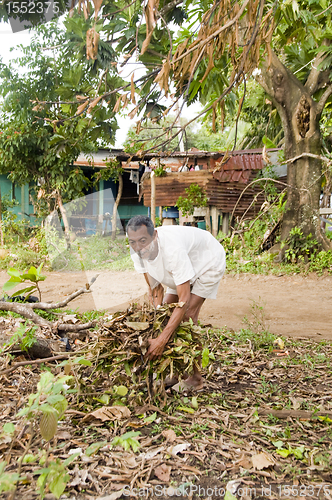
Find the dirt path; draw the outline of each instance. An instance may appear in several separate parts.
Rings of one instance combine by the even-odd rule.
[[[307,277],[297,276],[268,276],[243,274],[235,276],[225,275],[219,288],[217,300],[207,300],[202,309],[200,318],[203,323],[210,323],[214,326],[220,327],[227,326],[236,330],[244,327],[243,319],[246,315],[251,321],[253,306],[262,307],[265,318],[265,324],[272,333],[288,336],[320,338],[332,339],[331,319],[332,315],[332,277],[318,277],[314,275]],[[144,277],[133,271],[101,272],[92,288],[92,293],[87,293],[71,302],[71,307],[84,311],[95,309],[122,310],[129,302],[142,300],[146,289]],[[86,273],[47,273],[47,280],[41,284],[44,301],[56,301],[83,286],[89,279],[99,273],[91,271]],[[3,270],[0,274],[0,287],[9,277]]]

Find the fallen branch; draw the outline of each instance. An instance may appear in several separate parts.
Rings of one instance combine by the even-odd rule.
[[[258,414],[266,416],[271,415],[278,418],[282,419],[290,417],[296,418],[309,419],[317,419],[318,416],[332,418],[332,412],[324,411],[316,411],[294,410],[258,410]]]
[[[57,325],[57,330],[60,331],[72,332],[76,332],[94,327],[97,324],[98,320],[93,320],[89,322],[84,324],[79,324],[75,325],[75,324],[62,323]]]
[[[0,302],[0,310],[14,312],[30,320],[37,325],[43,327],[53,329],[55,328],[59,331],[76,332],[96,326],[96,320],[94,320],[84,324],[75,325],[64,323],[54,323],[43,318],[34,312],[33,309],[46,310],[50,310],[64,307],[71,301],[83,293],[91,293],[90,287],[96,280],[99,275],[95,275],[86,286],[74,292],[62,301],[55,303],[36,302],[34,303]]]
[[[91,279],[90,283],[86,284],[86,286],[74,292],[67,297],[63,300],[59,302],[55,303],[49,303],[41,302],[29,303],[29,307],[33,309],[48,310],[54,309],[61,308],[65,307],[69,302],[73,300],[80,295],[84,293],[91,293],[90,287],[92,286],[92,285],[96,280],[99,275],[97,275]],[[1,310],[1,305],[0,308]]]
[[[70,355],[69,353],[65,353],[63,354],[54,356],[47,358],[40,359],[34,360],[28,360],[16,363],[16,364],[5,370],[0,371],[0,377],[3,375],[10,373],[16,370],[18,367],[23,366],[35,364],[40,364],[46,362],[48,362],[61,359],[65,359],[69,357]]]
[[[34,322],[36,325],[44,327],[52,327],[52,323],[49,321],[41,317],[33,311],[30,303],[25,304],[14,302],[0,302],[0,310],[14,312]]]

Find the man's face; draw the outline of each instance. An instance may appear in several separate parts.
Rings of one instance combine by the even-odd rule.
[[[139,256],[141,258],[145,260],[152,260],[156,257],[157,249],[155,244],[156,238],[156,230],[151,237],[148,233],[147,228],[144,224],[135,231],[128,229],[128,237],[129,243],[131,247]]]

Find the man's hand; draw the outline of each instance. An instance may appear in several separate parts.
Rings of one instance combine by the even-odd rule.
[[[161,357],[162,355],[167,342],[166,343],[159,337],[155,339],[148,339],[150,345],[146,357],[151,361],[152,361]]]

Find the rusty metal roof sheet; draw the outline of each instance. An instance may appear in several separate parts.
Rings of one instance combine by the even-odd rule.
[[[204,191],[208,199],[208,205],[218,207],[223,213],[231,213],[247,183],[234,181],[227,182],[221,182],[213,176],[211,171],[196,171],[194,172],[184,172],[170,173],[163,177],[156,177],[156,206],[174,206],[180,196],[186,196],[185,189],[192,184],[198,184]],[[248,217],[256,215],[264,202],[265,198],[261,188],[257,184],[253,184],[243,193],[235,211],[235,215],[241,215],[247,210]],[[151,202],[151,180],[146,178],[143,182],[143,187],[144,205],[148,207]],[[252,181],[256,176],[255,170],[249,170],[250,176],[248,181]]]

